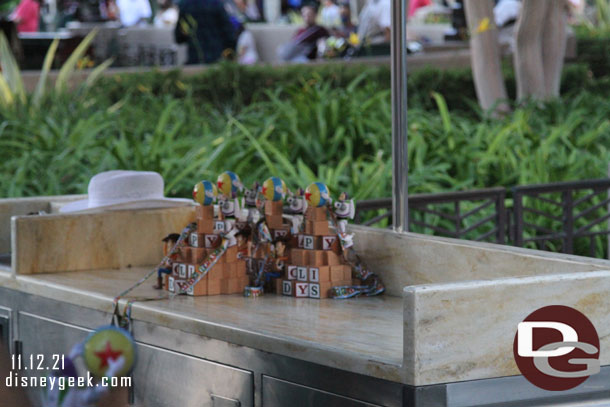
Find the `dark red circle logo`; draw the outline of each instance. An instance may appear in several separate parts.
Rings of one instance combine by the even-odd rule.
[[[519,369],[526,379],[536,386],[546,390],[555,391],[563,391],[576,387],[582,383],[591,375],[600,372],[599,354],[600,346],[599,338],[595,328],[588,318],[580,312],[570,307],[558,305],[542,307],[530,314],[523,322],[519,323],[513,346],[514,358]]]

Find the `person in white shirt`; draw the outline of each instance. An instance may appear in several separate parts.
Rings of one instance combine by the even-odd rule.
[[[332,0],[324,0],[322,8],[320,14],[320,24],[325,27],[330,28],[341,27],[341,15],[339,6]]]
[[[169,28],[174,29],[178,20],[179,14],[177,8],[173,6],[172,1],[170,0],[159,0],[159,9],[155,16],[153,24],[157,28]]]
[[[391,14],[392,0],[368,0],[361,12],[359,18],[358,37],[361,44],[377,44],[391,41],[390,40]]]
[[[117,0],[117,6],[119,10],[120,20],[123,26],[130,27],[145,21],[152,16],[152,12],[150,4],[148,0]]]
[[[259,57],[256,46],[254,37],[250,31],[248,31],[244,25],[240,24],[238,31],[238,39],[236,47],[238,56],[238,60],[239,64],[245,65],[249,65],[257,63],[259,61]]]

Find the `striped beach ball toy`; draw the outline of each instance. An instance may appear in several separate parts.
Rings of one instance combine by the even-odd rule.
[[[316,182],[311,184],[306,188],[305,193],[305,197],[307,201],[308,205],[315,207],[321,207],[327,205],[330,201],[330,193],[328,187],[324,184],[320,182]]]
[[[287,191],[286,185],[284,181],[278,177],[270,177],[263,183],[262,188],[262,193],[265,198],[270,201],[279,201],[284,198]]]
[[[239,176],[233,172],[229,171],[226,171],[218,176],[217,181],[218,192],[228,198],[235,198],[238,192],[242,189],[242,185]]]
[[[194,186],[193,193],[193,199],[200,204],[204,206],[212,205],[215,201],[218,194],[218,191],[216,185],[209,181],[205,180],[198,183]]]

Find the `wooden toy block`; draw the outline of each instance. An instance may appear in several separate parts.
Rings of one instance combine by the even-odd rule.
[[[205,234],[201,233],[192,233],[189,235],[189,239],[188,241],[190,246],[195,247],[205,247]]]
[[[208,288],[208,295],[216,295],[221,294],[221,289],[222,283],[220,283],[224,280],[211,280],[207,282]]]
[[[318,267],[308,267],[308,282],[323,282],[330,281],[330,266],[320,266]]]
[[[303,249],[304,247],[303,243],[304,239],[304,235],[302,234],[297,234],[296,236],[297,240],[297,244],[296,247],[300,248],[298,249]]]
[[[197,233],[202,234],[210,234],[214,233],[214,222],[216,222],[212,219],[202,219],[197,221]]]
[[[244,288],[249,285],[250,285],[250,278],[247,276],[242,276],[237,278],[242,282],[240,283],[242,288],[240,292],[240,294],[242,290],[243,292],[243,288]]]
[[[330,235],[330,229],[328,221],[324,220],[325,221],[306,221],[306,233],[316,236]]]
[[[183,263],[179,263],[181,264],[178,264],[176,269],[178,276],[178,277],[182,279],[187,278],[187,265]]]
[[[286,238],[288,236],[289,232],[289,228],[288,227],[284,227],[280,229],[275,229],[271,230],[272,239],[275,240],[282,238]]]
[[[167,274],[163,274],[163,288],[164,286],[167,290],[168,285],[168,281],[170,276]]]
[[[295,290],[295,286],[296,282],[295,281],[287,280],[282,280],[282,294],[288,296],[294,296]]]
[[[273,229],[282,229],[283,227],[283,219],[282,215],[265,215],[265,220],[268,227],[268,228]]]
[[[308,281],[308,268],[305,266],[298,266],[297,269],[297,280],[300,281]]]
[[[247,265],[245,260],[239,260],[235,263],[236,273],[236,277],[242,277],[247,276]]]
[[[294,288],[295,296],[300,298],[301,297],[308,297],[309,295],[309,283],[307,282],[300,282],[300,281],[295,283]]]
[[[304,264],[307,262],[306,254],[305,250],[301,249],[292,249],[290,252],[290,263],[295,265]]]
[[[326,221],[327,219],[327,208],[325,207],[313,207],[309,206],[306,211],[305,216],[306,219],[310,221]]]
[[[209,233],[219,234],[227,232],[226,231],[226,225],[224,220],[214,220],[213,223],[212,232]]]
[[[302,241],[303,249],[309,250],[313,250],[317,249],[317,247],[318,239],[314,236],[306,234],[305,234],[303,235],[302,236]]]
[[[321,241],[322,239],[322,250],[331,250],[337,252],[339,252],[340,248],[340,243],[339,245],[338,237],[335,235],[330,235],[328,236],[322,236]]]
[[[214,206],[212,205],[207,205],[205,206],[201,205],[197,205],[196,210],[196,218],[198,221],[201,220],[213,220],[214,218]]]
[[[191,278],[191,277],[194,273],[196,269],[196,265],[192,264],[188,264],[187,267],[187,271],[186,276],[187,278]]]
[[[216,234],[205,234],[204,237],[204,247],[210,249],[215,248],[219,246],[222,240],[220,236]]]
[[[236,261],[231,263],[226,263],[224,267],[225,271],[224,275],[228,278],[237,278],[237,265]]]
[[[288,280],[296,280],[298,276],[297,267],[296,265],[288,265],[286,269],[286,276]]]
[[[223,255],[219,257],[216,264],[223,264],[226,262],[225,259],[224,255]],[[218,249],[206,249],[206,258],[208,257]]]
[[[237,260],[238,247],[236,246],[230,246],[232,247],[228,247],[223,257],[225,257],[225,262],[229,263],[230,262],[236,262]]]
[[[352,270],[351,266],[347,265],[344,265],[344,280],[349,281],[351,282],[352,276]]]
[[[307,264],[314,266],[321,266],[326,265],[326,256],[324,251],[320,250],[309,250],[308,252],[307,250],[308,259]]]
[[[207,255],[205,248],[190,247],[189,250],[189,263],[196,264],[202,263],[205,259]]]
[[[167,286],[166,286],[168,291],[174,293],[175,291],[175,279],[173,276],[169,276]]]
[[[280,278],[276,278],[278,279],[274,279],[275,293],[280,295],[283,294],[283,280]]]
[[[225,278],[225,279],[220,280],[220,293],[223,294],[231,294],[230,279]]]
[[[231,294],[235,294],[243,292],[243,291],[245,284],[243,284],[243,279],[235,278],[230,278],[232,279],[228,279],[229,285],[229,293]]]
[[[341,255],[338,254],[332,251],[325,251],[325,263],[330,266],[334,266],[342,264],[341,263]]]
[[[225,264],[216,264],[210,270],[207,274],[207,279],[210,280],[219,280],[223,278],[224,274]]]
[[[344,272],[344,267],[343,265],[340,265],[336,266],[330,266],[330,280],[334,282],[336,282],[344,280],[345,273]]]
[[[265,201],[264,207],[264,211],[265,215],[282,215],[283,213],[283,203],[280,199],[280,201]]]
[[[331,282],[322,282],[318,283],[309,283],[309,298],[316,298],[320,299],[329,297],[329,291],[331,287]]]
[[[208,294],[207,291],[207,286],[208,282],[204,280],[201,280],[187,290],[187,295],[198,296],[203,296]]]

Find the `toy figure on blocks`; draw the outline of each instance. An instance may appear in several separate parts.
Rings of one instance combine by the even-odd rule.
[[[209,181],[202,181],[194,186],[193,196],[198,205],[196,209],[196,229],[187,236],[186,245],[182,248],[172,266],[172,270],[166,285],[168,291],[175,294],[184,293],[195,296],[241,293],[248,280],[245,261],[237,256],[238,249],[236,235],[237,230],[226,231],[227,226],[235,223],[226,223],[227,219],[217,219],[214,215],[214,203],[219,195],[215,184]]]

